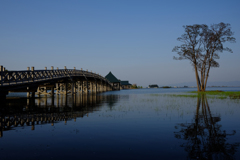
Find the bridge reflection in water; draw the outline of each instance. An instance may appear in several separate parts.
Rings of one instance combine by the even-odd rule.
[[[31,129],[34,130],[36,125],[51,124],[52,126],[56,123],[63,121],[67,124],[67,121],[72,120],[76,121],[76,119],[81,117],[88,116],[88,114],[98,110],[106,104],[111,109],[112,105],[118,101],[120,97],[117,95],[90,94],[76,94],[68,96],[64,95],[58,95],[54,98],[50,96],[39,97],[29,99],[29,98],[8,99],[5,106],[0,106],[0,137],[2,137],[4,131],[12,130],[16,127],[23,126],[31,126]]]
[[[225,130],[221,129],[222,125],[219,123],[221,120],[220,115],[212,115],[211,111],[206,95],[200,94],[197,101],[196,113],[191,123],[181,123],[176,125],[175,127],[178,131],[174,133],[176,138],[186,140],[181,146],[188,152],[188,159],[210,159],[208,160],[217,159],[227,159],[229,160],[234,159],[234,154],[236,153],[239,146],[239,141],[231,144],[227,140],[230,136],[234,136],[236,133],[236,129],[229,133]]]

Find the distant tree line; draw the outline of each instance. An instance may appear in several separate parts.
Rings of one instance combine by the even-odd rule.
[[[144,87],[141,86],[137,86],[137,84],[133,84],[132,86],[131,84],[131,89],[139,89]]]

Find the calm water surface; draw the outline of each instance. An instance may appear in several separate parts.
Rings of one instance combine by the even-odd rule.
[[[69,95],[67,97],[60,95],[53,98],[43,96],[34,100],[24,98],[25,94],[19,99],[8,99],[5,105],[1,103],[0,114],[1,119],[0,134],[0,151],[1,159],[71,159],[75,158],[82,159],[190,159],[240,159],[240,151],[239,147],[240,139],[240,100],[224,99],[219,99],[203,96],[199,98],[180,97],[172,96],[173,93],[180,94],[187,91],[196,90],[196,88],[182,88],[172,89],[150,89],[128,90],[115,91],[92,95],[78,95],[73,96]],[[240,91],[240,88],[212,88],[214,89],[227,90]],[[15,93],[9,96],[15,97]]]

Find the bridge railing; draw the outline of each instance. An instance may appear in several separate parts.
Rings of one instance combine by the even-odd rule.
[[[106,79],[100,75],[98,74],[82,70],[70,69],[43,70],[34,70],[34,68],[33,66],[31,70],[15,71],[5,71],[1,65],[0,76],[0,86],[10,85],[24,83],[38,82],[41,81],[57,79],[64,78],[70,78],[79,76],[87,78],[92,78],[99,79],[103,81],[105,81],[109,84],[111,83]]]

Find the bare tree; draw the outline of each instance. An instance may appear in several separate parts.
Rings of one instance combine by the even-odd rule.
[[[174,59],[179,60],[188,59],[193,67],[194,67],[196,80],[198,89],[198,91],[205,91],[210,70],[211,67],[219,67],[219,63],[215,60],[219,59],[219,53],[225,51],[233,52],[229,47],[223,47],[223,43],[227,41],[231,42],[235,42],[235,38],[231,36],[234,34],[231,30],[230,24],[221,23],[217,24],[214,24],[209,27],[205,24],[199,25],[199,24],[183,26],[186,32],[180,37],[177,40],[183,43],[182,45],[173,47],[173,52],[177,52],[180,57],[174,57]]]

